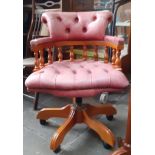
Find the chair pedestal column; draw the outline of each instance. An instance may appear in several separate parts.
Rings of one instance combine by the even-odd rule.
[[[67,118],[63,124],[59,127],[51,139],[51,141],[50,148],[54,151],[59,147],[68,131],[77,123],[84,123],[88,125],[88,127],[95,131],[98,134],[102,141],[103,141],[113,147],[115,143],[115,139],[113,134],[110,129],[109,129],[102,123],[91,117],[97,116],[95,115],[103,114],[107,116],[115,115],[117,112],[115,108],[110,104],[104,104],[106,105],[100,104],[91,105],[89,104],[82,104],[76,103],[78,104],[74,104],[68,105],[62,108],[45,108],[40,111],[37,116],[37,119],[40,119],[42,122],[43,120],[45,121],[52,117],[58,117]]]

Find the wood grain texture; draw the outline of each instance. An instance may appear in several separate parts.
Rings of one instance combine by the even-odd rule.
[[[121,52],[122,51],[118,50],[117,49],[116,54],[115,67],[116,69],[121,70],[121,59],[120,58]]]
[[[55,133],[51,140],[50,148],[54,151],[58,148],[62,141],[63,141],[64,137],[67,133],[76,123],[75,119],[77,119],[73,116],[75,115],[75,110],[72,108],[69,116],[66,121],[65,121],[63,125],[61,125]]]
[[[97,61],[98,61],[98,46],[94,46],[94,60]]]
[[[38,55],[36,53],[35,62],[35,66],[34,71],[38,70],[49,64],[50,64],[53,62],[52,57],[52,51],[49,49],[52,47],[58,48],[58,60],[60,63],[63,59],[62,48],[66,46],[70,46],[70,61],[74,61],[74,54],[73,47],[78,45],[83,46],[83,60],[87,60],[88,56],[87,50],[87,46],[91,46],[90,45],[95,47],[94,50],[94,60],[97,61],[98,59],[98,46],[105,46],[104,57],[104,62],[107,63],[109,62],[108,47],[109,47],[113,48],[113,52],[112,63],[115,69],[116,68],[118,70],[122,70],[121,67],[121,58],[120,60],[121,49],[125,48],[124,47],[124,45],[116,45],[112,43],[101,41],[61,41],[57,42],[51,42],[41,43],[37,45],[34,45],[31,47],[35,54],[38,50],[40,54],[39,65],[39,67],[37,66],[38,62],[38,58],[37,60]],[[43,57],[45,50],[42,49],[48,49],[48,62],[46,65],[44,62],[44,57]]]
[[[85,122],[88,126],[90,128],[96,132],[100,137],[103,141],[112,146],[114,146],[115,142],[115,139],[113,134],[110,129],[109,129],[102,123],[94,119],[90,118],[86,112],[84,110],[83,112],[84,120],[84,124]]]
[[[87,46],[84,45],[83,48],[83,59],[84,61],[87,60]]]
[[[96,46],[105,46],[113,48],[117,50],[122,50],[124,47],[124,45],[120,44],[115,44],[111,42],[101,41],[91,40],[93,41],[60,41],[54,42],[50,41],[48,42],[42,43],[35,45],[34,45],[30,48],[32,48],[32,50],[38,49],[37,50],[44,47],[45,48],[46,46],[46,48],[50,46],[56,47],[69,46],[79,46],[77,45],[85,46],[89,45]]]
[[[93,105],[87,104],[87,109],[86,110],[87,114],[91,117],[102,114],[107,115],[115,115],[117,112],[116,108],[114,107],[110,104],[106,103],[107,104],[97,104]]]
[[[73,52],[74,46],[71,46],[70,49],[70,61],[73,61],[74,59],[74,50]]]
[[[116,57],[116,49],[112,49],[112,65],[115,65]]]
[[[34,72],[36,71],[39,70],[39,64],[38,51],[35,51],[34,54],[34,65],[35,63],[33,71]]]
[[[109,56],[108,55],[108,47],[106,45],[104,53],[104,63],[108,63]]]
[[[70,129],[77,123],[84,123],[86,124],[98,134],[101,139],[102,140],[107,143],[113,147],[115,143],[115,139],[113,134],[110,129],[109,129],[102,123],[90,117],[93,117],[99,114],[112,115],[116,114],[117,111],[116,110],[113,106],[109,104],[105,105],[91,105],[87,104],[80,106],[74,103],[61,108],[45,108],[40,111],[37,116],[38,119],[42,120],[46,120],[52,117],[58,117],[67,118],[65,122],[60,126],[54,135],[51,140],[50,147],[54,152],[59,146],[62,142],[65,136]]]
[[[49,47],[48,50],[48,64],[52,64],[53,63],[52,56],[52,49],[51,48],[53,47]]]
[[[44,53],[43,49],[43,48],[39,50],[40,56],[39,63],[40,61],[39,66],[40,69],[44,67],[44,60],[43,51]]]
[[[60,46],[58,49],[58,61],[61,62],[63,60],[62,49]]]
[[[72,106],[68,105],[67,106],[60,108],[44,108],[38,112],[37,117],[37,119],[43,120],[47,120],[52,117],[54,117],[67,118],[69,115],[71,107]]]

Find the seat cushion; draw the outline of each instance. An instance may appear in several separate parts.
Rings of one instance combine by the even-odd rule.
[[[102,61],[87,60],[87,61],[78,60],[71,62],[67,60],[67,61],[58,62],[54,62],[54,63],[45,67],[40,70],[33,73],[27,78],[25,83],[29,91],[30,90],[36,91],[47,90],[52,92],[60,91],[65,92],[66,90],[72,92],[78,90],[76,91],[83,90],[92,90],[115,89],[117,90],[126,88],[129,84],[128,80],[125,76],[121,71],[115,70],[111,64],[106,64]]]

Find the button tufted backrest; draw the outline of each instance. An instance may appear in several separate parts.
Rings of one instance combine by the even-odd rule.
[[[56,41],[73,40],[94,40],[92,39],[98,40],[103,39],[108,23],[111,22],[112,18],[112,13],[109,11],[96,11],[92,12],[44,12],[41,19],[43,23],[47,24],[47,25],[50,35],[51,38]]]

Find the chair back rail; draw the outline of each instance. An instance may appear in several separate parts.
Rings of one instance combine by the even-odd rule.
[[[121,70],[121,61],[120,57],[122,48],[123,50],[123,45],[114,45],[114,44],[103,41],[59,41],[57,42],[53,42],[43,43],[32,47],[32,51],[34,52],[35,58],[35,64],[34,71],[40,70],[40,69],[49,64],[53,63],[52,56],[53,50],[52,52],[53,47],[58,49],[58,60],[60,63],[63,59],[62,47],[67,46],[71,47],[70,48],[70,61],[74,61],[74,46],[80,45],[83,46],[83,59],[84,61],[88,59],[87,51],[88,51],[87,47],[91,44],[94,48],[94,55],[93,57],[96,62],[98,59],[98,46],[103,46],[104,48],[104,63],[112,63],[113,67],[118,70]],[[112,48],[112,62],[109,61],[108,49],[111,48]],[[48,59],[46,63],[44,57],[44,52],[48,52]]]

